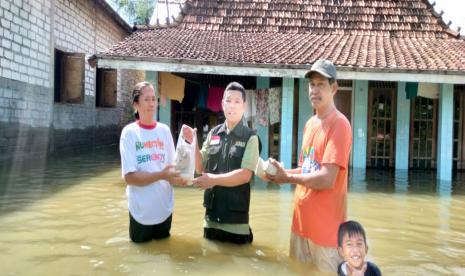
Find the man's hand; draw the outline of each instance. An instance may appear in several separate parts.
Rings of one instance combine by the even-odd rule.
[[[182,130],[182,137],[190,144],[192,144],[194,138],[197,130],[195,129],[197,128],[192,128],[187,125],[184,124],[182,127],[181,132]]]
[[[265,174],[266,178],[270,181],[274,183],[279,184],[289,183],[288,176],[288,175],[284,169],[281,164],[274,159],[270,158],[271,164],[276,167],[277,171],[275,175],[272,175],[265,172]]]
[[[204,190],[212,187],[215,186],[215,179],[213,174],[207,173],[202,173],[202,175],[198,177],[193,179],[193,185],[200,188]]]

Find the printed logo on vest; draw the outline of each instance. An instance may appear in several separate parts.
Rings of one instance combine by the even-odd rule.
[[[237,141],[235,144],[235,146],[241,147],[245,147],[246,146],[246,142],[241,141]]]

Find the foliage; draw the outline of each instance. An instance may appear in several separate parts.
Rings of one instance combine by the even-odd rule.
[[[110,4],[117,9],[117,12],[128,18],[130,24],[135,25],[148,25],[154,10],[156,0],[109,0]]]

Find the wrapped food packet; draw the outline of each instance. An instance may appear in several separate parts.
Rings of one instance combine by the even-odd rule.
[[[263,178],[267,175],[264,174],[267,173],[271,175],[276,175],[277,171],[277,168],[272,164],[270,159],[269,159],[265,161],[261,158],[259,157],[256,167],[255,172],[255,174],[261,178]]]
[[[180,177],[186,180],[188,185],[192,185],[192,181],[194,177],[195,165],[195,156],[196,142],[197,140],[196,135],[194,132],[193,141],[190,145],[184,138],[181,132],[178,138],[177,143],[175,155],[175,166],[176,170],[180,172]]]

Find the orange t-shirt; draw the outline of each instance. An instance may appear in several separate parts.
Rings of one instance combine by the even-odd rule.
[[[325,164],[333,164],[338,165],[340,169],[336,178],[333,188],[321,190],[313,190],[302,185],[297,185],[295,192],[294,210],[292,226],[292,231],[296,234],[303,237],[308,238],[317,245],[331,247],[337,247],[337,233],[339,225],[346,220],[347,204],[346,205],[347,195],[348,162],[351,148],[352,140],[351,126],[346,117],[336,109],[322,121],[315,116],[309,119],[306,124],[304,130],[303,141],[299,164],[302,168],[302,173],[310,173],[318,170]]]

